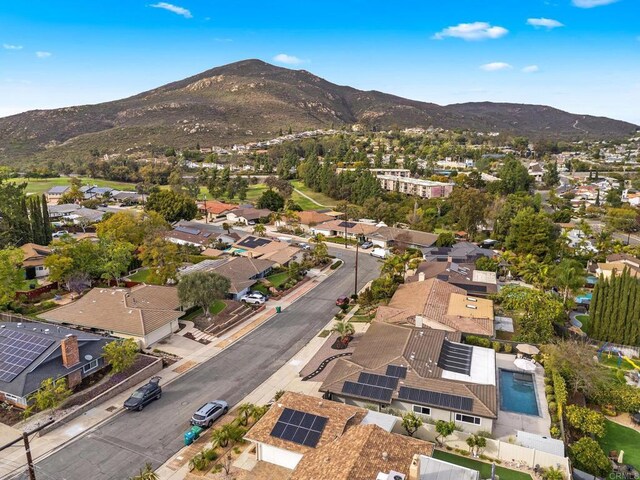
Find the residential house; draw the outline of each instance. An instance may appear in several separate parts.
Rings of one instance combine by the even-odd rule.
[[[45,260],[52,252],[49,247],[32,243],[28,243],[21,246],[20,248],[23,252],[23,257],[22,266],[25,271],[25,278],[28,280],[45,277],[49,274],[49,270],[44,266]]]
[[[178,320],[183,314],[175,287],[140,285],[130,289],[124,288],[94,288],[74,302],[40,314],[40,318],[58,324],[71,325],[98,332],[104,332],[117,337],[132,338],[143,347],[147,347],[169,336],[179,328]]]
[[[627,269],[632,277],[640,277],[640,259],[628,254],[612,254],[606,257],[606,262],[598,263],[597,266],[596,273],[598,276],[602,275],[605,279],[609,278],[613,275],[621,275],[624,270]]]
[[[71,215],[82,207],[76,204],[61,204],[59,205],[48,205],[49,216],[51,220],[63,220],[70,219]]]
[[[485,297],[488,295],[497,293],[497,277],[495,272],[477,270],[474,264],[460,264],[453,262],[425,262],[420,263],[414,274],[405,278],[405,283],[410,283],[435,278],[446,282],[463,289],[470,295]]]
[[[434,329],[392,324],[374,321],[359,341],[352,355],[335,360],[320,389],[327,398],[353,405],[370,408],[374,406],[381,411],[413,412],[431,421],[454,421],[458,427],[470,432],[491,431],[498,412],[498,404],[496,382],[496,355],[494,350],[460,343],[461,333]]]
[[[206,218],[211,221],[224,217],[230,212],[238,208],[238,205],[225,203],[215,200],[207,200],[197,204],[199,210],[202,215],[206,215]]]
[[[106,212],[101,210],[90,209],[88,208],[81,207],[76,210],[70,213],[66,218],[76,225],[88,225],[96,223],[101,221],[104,216]]]
[[[533,177],[536,183],[542,182],[544,173],[544,167],[541,163],[537,162],[531,162],[528,167],[528,172],[529,176]]]
[[[492,258],[496,255],[494,251],[489,249],[480,247],[470,242],[459,242],[450,247],[431,247],[422,249],[424,259],[428,261],[450,262],[461,263],[475,263],[476,260],[483,256],[488,258]]]
[[[120,191],[114,194],[113,194],[112,198],[114,201],[125,205],[140,204],[145,202],[145,195],[136,192],[128,191]]]
[[[291,245],[287,242],[264,237],[249,235],[233,245],[229,252],[235,255],[253,258],[268,259],[280,266],[286,266],[293,260],[298,260],[301,256],[301,249]]]
[[[446,183],[408,177],[403,177],[392,175],[378,175],[377,177],[382,188],[387,191],[403,193],[408,195],[417,196],[423,198],[445,198],[450,195],[454,187],[454,183]]]
[[[43,380],[50,379],[66,378],[69,386],[74,387],[103,367],[102,348],[112,340],[102,336],[58,326],[49,325],[39,322],[5,322],[0,325],[0,400],[20,408],[27,408],[29,397],[39,389]]]
[[[305,210],[307,211],[296,212],[297,219],[298,219],[297,223],[301,229],[306,232],[310,232],[315,226],[320,224],[334,219],[334,217],[325,213],[313,210]]]
[[[486,299],[469,296],[464,289],[436,278],[431,278],[427,280],[402,284],[398,288],[387,305],[382,305],[378,307],[375,319],[380,322],[399,324],[407,324],[450,331],[457,331],[469,334],[490,337],[494,336],[494,320],[493,301]]]
[[[58,202],[67,191],[71,187],[67,186],[54,186],[49,189],[45,194],[46,202],[49,204],[53,204]]]
[[[311,227],[311,234],[321,234],[327,237],[346,237],[350,239],[362,240],[367,238],[371,234],[375,232],[379,227],[373,223],[369,223],[352,221],[347,221],[338,219],[334,219]]]
[[[221,227],[223,226],[190,221],[181,220],[173,225],[173,229],[166,234],[165,238],[171,242],[183,245],[192,245],[204,249],[215,244],[222,243],[230,246],[247,235],[239,230],[231,229],[228,231]]]
[[[369,411],[363,408],[291,392],[286,392],[251,429],[244,438],[255,444],[257,461],[279,466],[277,478],[293,480],[316,480],[322,478],[329,478],[337,480],[368,480],[393,477],[381,477],[381,473],[402,472],[408,474],[414,455],[432,456],[433,444],[391,432],[398,420],[393,416]]]
[[[79,189],[84,195],[85,200],[94,199],[108,199],[120,192],[110,187],[99,187],[96,185],[90,186],[83,186]]]
[[[259,209],[249,206],[240,206],[240,207],[227,213],[226,216],[227,220],[233,223],[241,223],[247,225],[254,225],[263,221],[267,221],[272,212],[267,209]]]
[[[240,300],[258,280],[267,276],[276,264],[274,261],[235,256],[233,257],[214,260],[205,260],[194,265],[185,268],[180,271],[180,277],[198,271],[215,272],[229,279],[231,283],[229,293],[229,297],[235,300]]]
[[[378,228],[367,237],[374,245],[384,248],[394,247],[409,248],[417,248],[419,249],[431,247],[436,242],[438,235],[430,233],[413,230],[390,227],[385,225]]]

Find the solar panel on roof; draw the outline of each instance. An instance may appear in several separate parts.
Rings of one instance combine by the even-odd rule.
[[[449,371],[466,375],[470,374],[472,354],[473,350],[472,346],[451,342],[449,340],[445,339],[442,346],[437,364],[439,368]]]
[[[356,226],[357,224],[357,223],[345,221],[343,221],[339,223],[338,227],[345,228],[352,228]]]
[[[374,373],[361,372],[358,379],[358,383],[386,388],[393,389],[397,388],[398,383],[398,379],[397,377],[382,375],[372,374]]]
[[[2,329],[0,332],[0,380],[10,382],[17,376],[44,352],[54,341],[49,338],[44,338],[23,332],[12,330]]]
[[[389,376],[400,378],[406,378],[407,368],[403,366],[391,365],[387,365],[386,375]]]
[[[193,228],[186,227],[182,226],[176,226],[173,230],[180,232],[193,235],[198,235],[200,234],[200,230]]]
[[[402,400],[406,400],[420,404],[443,407],[454,410],[467,411],[472,411],[473,405],[473,398],[460,396],[408,387],[402,386],[399,391],[398,398]]]
[[[252,249],[269,244],[271,241],[270,239],[250,236],[237,243],[238,246],[246,247]]]
[[[349,395],[375,400],[386,403],[390,403],[393,392],[393,389],[353,382],[347,381],[343,383],[342,393]]]
[[[327,418],[299,411],[293,409],[285,408],[273,428],[270,435],[278,438],[314,448],[317,444],[328,420]]]

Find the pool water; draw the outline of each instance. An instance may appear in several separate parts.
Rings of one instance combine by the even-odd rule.
[[[531,415],[539,416],[539,412],[536,397],[534,378],[532,374],[528,373],[517,372],[501,369],[499,378],[501,410]]]

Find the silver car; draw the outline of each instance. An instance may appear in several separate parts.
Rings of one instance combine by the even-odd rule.
[[[205,404],[194,413],[190,421],[191,425],[199,426],[205,428],[211,427],[215,420],[228,412],[228,406],[227,402],[220,400],[216,400]]]

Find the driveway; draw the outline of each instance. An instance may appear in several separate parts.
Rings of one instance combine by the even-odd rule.
[[[350,293],[354,289],[354,251],[331,247],[330,252],[344,260],[345,264],[320,285],[279,314],[215,357],[189,372],[163,389],[162,399],[149,405],[141,412],[122,412],[101,426],[80,437],[56,453],[37,463],[36,470],[38,478],[63,480],[122,480],[134,475],[149,461],[156,469],[183,446],[183,433],[188,429],[188,420],[196,409],[211,399],[223,399],[234,405],[267,379],[298,352],[327,322],[336,309],[334,302],[338,296]],[[359,286],[379,276],[379,262],[367,255],[361,255],[359,266]],[[26,474],[17,478],[26,479]],[[98,408],[108,408],[108,404]]]

